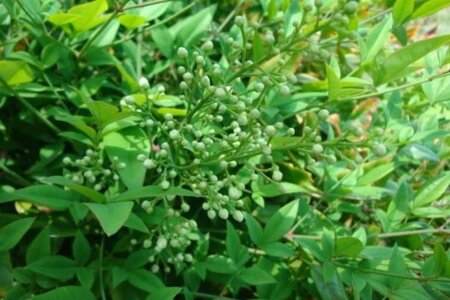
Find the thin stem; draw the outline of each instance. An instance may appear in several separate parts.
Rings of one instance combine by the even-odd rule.
[[[142,29],[138,29],[137,37],[136,54],[136,72],[138,80],[141,77],[142,73],[142,47],[143,35],[143,31]],[[138,0],[138,4],[142,4],[142,0]]]
[[[337,102],[348,101],[364,99],[388,93],[412,87],[428,82],[430,82],[436,79],[443,77],[449,76],[450,72],[445,72],[445,73],[434,75],[424,79],[399,86],[380,91],[355,96],[341,99],[338,99]]]
[[[102,236],[99,252],[99,282],[101,298],[102,300],[106,300],[106,296],[104,284],[103,271],[103,261],[105,236],[103,234]]]
[[[450,283],[450,279],[439,279],[441,278],[435,276],[425,277],[418,277],[403,275],[398,274],[384,271],[374,270],[363,269],[361,268],[350,266],[336,262],[333,262],[336,266],[347,269],[350,269],[362,272],[364,273],[375,274],[383,276],[398,278],[409,280],[419,281],[440,282]]]
[[[194,6],[200,0],[195,0],[190,4],[182,9],[178,12],[163,20],[150,26],[144,27],[144,30],[150,30],[154,28],[164,24],[176,18],[180,15],[184,13]]]
[[[8,175],[13,180],[17,183],[23,186],[29,186],[31,183],[29,181],[7,167],[5,166],[3,162],[0,162],[0,170],[4,172],[4,174]]]
[[[376,234],[376,238],[377,237],[381,239],[385,239],[395,237],[407,236],[411,235],[422,234],[439,234],[450,235],[450,230],[446,230],[442,228],[444,227],[439,227],[439,228],[417,230],[413,230],[403,231],[384,233],[380,234]],[[301,238],[315,240],[320,240],[322,236],[316,235],[302,235],[292,234],[294,235],[290,235],[294,238]]]
[[[173,0],[159,0],[157,1],[151,1],[143,3],[140,0],[139,3],[137,5],[133,5],[126,7],[123,9],[124,11],[133,9],[146,7],[149,6],[163,3],[175,1]]]

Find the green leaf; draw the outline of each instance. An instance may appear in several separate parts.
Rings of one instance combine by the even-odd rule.
[[[362,65],[367,65],[372,63],[376,56],[380,51],[388,40],[391,34],[392,25],[393,23],[392,18],[390,15],[384,19],[384,21],[375,26],[368,34],[365,44],[365,50],[360,54],[362,55],[361,60]]]
[[[83,265],[88,262],[91,256],[91,248],[89,243],[81,231],[77,231],[74,241],[72,245],[72,250],[73,256],[79,265]]]
[[[134,202],[120,202],[118,203],[109,203],[105,204],[89,203],[85,203],[98,219],[103,230],[108,236],[115,234],[125,223],[129,218]]]
[[[137,155],[142,154],[148,157],[150,150],[150,142],[148,137],[143,130],[137,127],[129,127],[116,132],[112,132],[104,137],[103,144],[108,155],[112,162],[116,156],[119,163],[124,163],[125,167],[118,170],[121,179],[128,189],[133,189],[140,188],[143,184],[146,172],[146,168],[144,167],[143,163],[137,160]]]
[[[362,250],[363,246],[362,242],[358,239],[353,237],[341,237],[343,238],[338,238],[335,243],[335,256],[357,257]]]
[[[182,290],[182,288],[178,287],[164,287],[152,292],[146,299],[147,300],[171,300],[175,298]]]
[[[413,159],[421,161],[426,160],[438,162],[440,160],[438,155],[432,151],[432,150],[425,146],[420,144],[412,144],[403,148],[403,149],[399,152],[404,154]]]
[[[124,225],[125,227],[129,228],[145,233],[150,233],[150,232],[147,226],[136,214],[132,213],[131,213],[128,219]]]
[[[406,182],[401,183],[393,200],[388,207],[387,214],[391,224],[396,225],[400,223],[411,210],[411,205],[414,200],[414,195],[411,189]]]
[[[320,299],[327,300],[334,300],[338,299],[342,300],[346,300],[348,299],[343,286],[342,282],[338,276],[337,272],[334,272],[334,274],[327,274],[326,281],[321,267],[317,265],[312,265],[311,269],[311,273],[313,281],[316,287],[318,292],[320,295]]]
[[[445,269],[446,264],[448,263],[449,259],[442,245],[437,243],[434,248],[433,254],[433,258],[435,265],[437,274],[442,275],[444,275]]]
[[[212,22],[212,18],[215,12],[217,5],[212,5],[179,22],[170,28],[170,31],[174,37],[175,36],[177,41],[179,45],[183,45],[184,47],[188,47],[197,42],[201,37],[211,26]]]
[[[0,60],[0,79],[6,82],[6,84],[10,86],[33,81],[34,77],[32,72],[29,66],[25,62],[19,61],[14,61]],[[1,87],[1,81],[0,84]]]
[[[239,236],[231,222],[227,221],[226,247],[227,251],[230,257],[236,262],[241,251],[242,245]]]
[[[372,168],[359,179],[357,183],[360,186],[369,185],[381,179],[389,174],[395,169],[394,165],[391,161],[390,163],[380,165],[373,168]]]
[[[293,226],[297,216],[299,205],[299,201],[295,200],[287,204],[281,208],[270,218],[265,227],[262,236],[262,240],[263,244],[271,243],[276,241],[285,235]]]
[[[96,299],[93,293],[88,289],[83,287],[77,286],[62,286],[64,287],[59,287],[51,291],[38,295],[36,295],[32,298],[35,300],[62,300],[60,299],[69,300],[77,300],[81,299],[86,300],[94,300]]]
[[[139,27],[147,23],[147,19],[145,17],[136,15],[129,14],[125,14],[118,17],[118,21],[124,26],[128,29],[134,29]]]
[[[246,283],[250,285],[260,285],[277,283],[277,282],[274,277],[265,271],[255,266],[250,268],[244,269],[240,272],[239,277],[242,280]]]
[[[35,238],[28,247],[26,253],[26,259],[27,265],[42,258],[47,257],[51,255],[50,232],[49,227],[45,227]]]
[[[450,184],[450,172],[445,172],[438,177],[434,179],[430,182],[423,188],[420,191],[416,196],[414,203],[413,208],[422,207],[435,201],[442,195],[443,195],[446,190]]]
[[[65,13],[59,13],[51,15],[48,18],[49,21],[57,26],[64,26],[69,24],[72,25],[75,32],[79,33],[87,31],[103,23],[107,20],[109,16],[103,14],[108,8],[108,4],[106,0],[97,0],[74,6]]]
[[[339,96],[341,91],[341,86],[339,78],[337,76],[332,68],[327,64],[326,66],[326,70],[328,86],[328,97],[330,101],[334,101],[334,100],[338,99]]]
[[[271,183],[263,185],[258,185],[257,190],[254,189],[255,193],[257,193],[264,197],[274,197],[282,195],[298,193],[306,193],[309,191],[304,188],[298,185],[299,184],[295,184],[288,182],[279,182],[277,183]]]
[[[100,193],[89,187],[78,184],[69,179],[62,176],[50,176],[52,177],[47,177],[43,180],[46,182],[64,186],[72,190],[77,193],[86,197],[96,202],[104,203],[106,200],[105,196]]]
[[[429,0],[427,1],[426,1],[420,6],[416,9],[411,18],[411,19],[415,19],[420,18],[431,15],[440,10],[450,5],[450,2],[447,0]]]
[[[397,246],[394,246],[390,260],[388,271],[391,273],[399,275],[410,275],[405,264],[404,259],[399,250]],[[392,289],[396,289],[400,288],[405,281],[405,279],[391,276],[389,279],[388,283],[389,285]]]
[[[278,242],[273,242],[275,243],[265,244],[260,246],[261,249],[269,255],[277,257],[286,258],[291,256],[295,254],[295,251],[289,246],[285,244]]]
[[[303,14],[300,8],[299,0],[291,0],[290,5],[285,14],[284,27],[284,31],[285,29],[286,36],[290,36],[293,32],[295,28],[294,26],[294,22],[298,23],[299,25],[302,20]]]
[[[81,267],[76,269],[76,275],[78,281],[79,281],[82,286],[91,289],[93,284],[95,280],[96,274],[98,270],[92,268],[84,267],[85,268]]]
[[[64,281],[72,279],[75,275],[76,267],[76,263],[72,260],[66,257],[62,256],[53,256],[51,257],[43,258],[30,264],[25,267],[29,270],[38,274],[44,275],[53,279]]]
[[[52,209],[57,210],[64,210],[70,207],[74,202],[78,202],[80,199],[79,195],[69,191],[65,191],[55,186],[41,185],[34,185],[15,191],[11,193],[6,193],[0,194],[0,203],[3,203],[18,200],[23,201],[27,201],[37,205],[45,206]]]
[[[252,216],[251,215],[246,213],[245,215],[245,219],[249,235],[251,240],[255,245],[260,246],[261,242],[263,231],[260,225],[256,219]]]
[[[41,55],[41,59],[42,63],[46,69],[47,68],[50,67],[57,63],[61,56],[61,54],[63,50],[61,45],[57,42],[53,42],[46,45],[43,49]]]
[[[178,187],[171,187],[167,190],[163,190],[161,187],[154,185],[151,186],[147,186],[134,189],[123,193],[111,199],[110,198],[110,202],[118,202],[136,200],[144,198],[171,196],[198,197],[203,197],[198,194],[188,190]]]
[[[159,50],[168,58],[172,56],[174,45],[174,39],[170,32],[166,27],[162,26],[158,26],[152,30],[151,33],[152,38],[154,41]]]
[[[207,257],[207,258],[203,263],[204,267],[208,270],[215,273],[224,274],[229,274],[233,273],[238,270],[237,269],[234,263],[231,259],[221,255],[211,255]]]
[[[152,293],[161,289],[165,287],[161,280],[155,275],[149,271],[148,271],[144,269],[138,269],[130,271],[129,278],[129,282],[134,286],[142,290],[147,292]]]
[[[414,9],[414,0],[397,0],[394,5],[393,8],[393,18],[396,25],[400,25],[404,23],[404,22],[412,13]]]
[[[423,57],[429,53],[450,42],[450,35],[444,35],[425,40],[419,41],[409,45],[395,52],[386,58],[383,63],[380,74],[381,74],[381,78],[379,83],[384,83],[390,81],[394,79],[406,69],[409,65]]]
[[[24,218],[13,222],[5,226],[0,228],[0,252],[4,252],[9,250],[15,246],[16,246],[25,234],[31,227],[36,218]]]

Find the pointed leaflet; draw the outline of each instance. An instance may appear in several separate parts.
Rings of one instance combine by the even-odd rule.
[[[89,289],[83,287],[77,286],[62,286],[64,287],[59,287],[53,290],[39,295],[36,295],[32,298],[35,300],[55,300],[59,299],[70,300],[77,300],[81,299],[86,300],[95,300],[95,297]]]
[[[450,6],[450,1],[446,0],[427,0],[429,1],[424,1],[423,4],[416,9],[411,18],[412,19],[422,18],[423,17],[428,16],[448,6]]]
[[[35,273],[49,277],[53,279],[64,281],[70,280],[75,276],[76,268],[77,264],[72,260],[66,257],[62,256],[51,256],[39,260],[27,265],[27,269]]]
[[[45,227],[35,238],[28,247],[26,253],[26,259],[27,265],[42,258],[47,257],[51,255],[50,232],[49,227]]]
[[[19,61],[10,61],[0,60],[0,77],[6,84],[10,86],[23,83],[31,82],[34,78],[34,77],[30,68],[26,63]],[[1,87],[1,80],[0,85]]]
[[[125,223],[128,219],[131,212],[133,206],[133,202],[120,202],[116,203],[99,204],[95,203],[87,203],[84,205],[88,206],[97,218],[102,228],[107,235],[110,236],[116,233]]]
[[[11,193],[6,193],[0,194],[0,203],[8,202],[18,200],[24,200],[32,203],[38,205],[45,206],[52,209],[57,210],[64,210],[70,207],[74,203],[79,202],[81,197],[77,194],[70,191],[65,191],[60,188],[55,186],[41,185],[34,185],[15,191]]]
[[[123,183],[130,189],[138,188],[142,186],[144,181],[146,170],[142,162],[137,160],[137,155],[142,154],[146,157],[148,157],[150,150],[150,142],[146,133],[141,129],[137,127],[129,127],[116,132],[112,132],[104,137],[103,144],[107,154],[111,161],[114,161],[115,157],[119,158],[117,162],[125,164],[124,168],[119,169],[118,172]]]
[[[340,81],[333,69],[327,64],[326,67],[326,71],[328,86],[328,97],[330,101],[336,100],[339,96],[341,90],[341,86]]]
[[[261,243],[261,239],[263,230],[258,222],[252,215],[246,213],[245,218],[245,219],[249,235],[251,240],[254,244],[259,246]]]
[[[146,299],[147,300],[171,300],[173,299],[181,292],[182,288],[178,287],[167,287],[163,288],[160,288],[152,292]]]
[[[31,227],[35,219],[36,218],[23,218],[8,224],[0,229],[0,252],[4,252],[9,250],[15,246],[22,238],[25,234]]]
[[[393,8],[393,18],[396,25],[401,25],[412,13],[414,9],[414,0],[397,0],[394,5]]]
[[[263,232],[262,237],[263,244],[271,243],[276,241],[285,235],[293,226],[297,216],[299,204],[298,199],[287,204],[278,210],[269,220],[266,225]]]
[[[419,41],[409,45],[395,52],[386,58],[383,63],[380,73],[381,77],[380,83],[384,83],[394,79],[398,76],[411,64],[420,59],[432,51],[437,49],[444,45],[448,44],[450,41],[450,35],[444,35],[425,40]]]
[[[388,40],[391,34],[391,30],[393,22],[391,16],[388,16],[384,21],[380,23],[372,29],[368,34],[367,38],[365,42],[365,51],[361,53],[361,64],[366,65],[372,63],[375,57],[383,47]]]
[[[415,208],[422,207],[435,201],[446,191],[450,184],[450,172],[446,172],[437,178],[428,183],[424,188],[420,190],[416,197],[413,205]]]

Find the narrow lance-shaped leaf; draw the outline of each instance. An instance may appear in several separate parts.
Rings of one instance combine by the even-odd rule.
[[[401,25],[412,13],[414,9],[414,0],[397,0],[394,5],[393,8],[393,18],[396,25]]]
[[[19,242],[25,234],[31,227],[35,219],[36,218],[24,218],[13,222],[1,228],[0,229],[0,252],[4,252],[9,250],[18,244]]]
[[[416,196],[414,203],[414,208],[422,207],[431,203],[437,200],[446,190],[450,184],[450,172],[447,172],[436,178],[426,185]]]
[[[277,241],[279,239],[285,235],[294,224],[298,213],[299,201],[295,200],[287,204],[278,210],[269,220],[265,228],[264,229],[262,239],[265,244]]]
[[[416,9],[411,18],[411,19],[415,19],[420,18],[431,15],[440,10],[446,8],[444,7],[450,6],[450,1],[446,0],[427,0],[420,6]]]
[[[437,49],[442,46],[448,44],[450,41],[450,35],[444,35],[438,37],[432,38],[425,40],[419,41],[409,45],[395,52],[386,58],[383,63],[380,74],[381,74],[381,79],[379,83],[384,83],[389,81],[395,79],[398,75],[403,73],[406,67],[423,57],[432,51]]]
[[[393,22],[391,16],[388,16],[385,20],[374,27],[368,34],[367,39],[365,43],[365,50],[366,51],[362,52],[361,63],[365,65],[372,63],[375,57],[383,47],[388,40],[391,34],[391,30]]]

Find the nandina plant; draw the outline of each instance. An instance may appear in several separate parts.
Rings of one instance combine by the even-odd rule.
[[[449,3],[440,0],[354,1],[339,0],[143,1],[110,0],[80,1],[34,0],[4,0],[0,5],[0,215],[0,298],[9,299],[271,299],[446,299],[450,298],[449,203],[450,172],[447,164],[450,152],[449,91],[450,38],[438,23],[434,30],[423,30]]]

